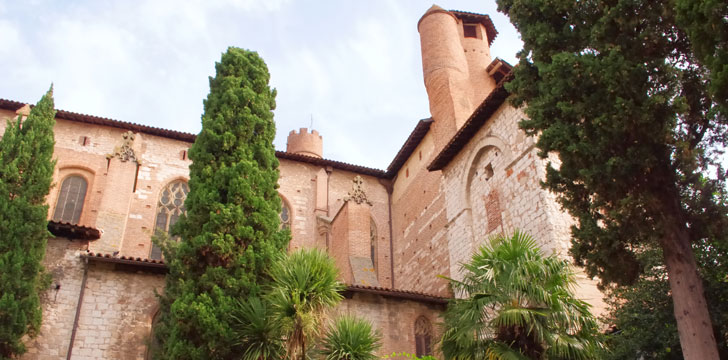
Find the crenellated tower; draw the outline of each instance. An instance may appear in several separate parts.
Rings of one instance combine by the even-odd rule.
[[[322,149],[322,136],[315,130],[313,130],[309,133],[307,128],[300,128],[299,133],[292,129],[287,138],[287,152],[321,158],[323,154]]]

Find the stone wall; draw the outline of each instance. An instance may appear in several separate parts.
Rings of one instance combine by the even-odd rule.
[[[136,268],[125,265],[92,262],[88,263],[80,255],[85,253],[89,243],[59,238],[49,239],[43,266],[52,277],[51,287],[42,294],[43,320],[38,336],[27,341],[28,351],[21,359],[67,359],[75,323],[76,327],[71,359],[143,359],[146,353],[153,315],[159,306],[154,291],[161,292],[164,285],[164,275],[141,272]],[[82,293],[84,272],[87,268],[86,283]]]
[[[125,268],[121,265],[91,262],[89,266],[87,283],[82,305],[73,352],[73,359],[143,359],[147,350],[147,343],[150,338],[152,320],[158,308],[158,302],[154,292],[161,292],[164,285],[164,276],[137,271],[133,268]]]
[[[517,229],[524,231],[533,236],[539,246],[546,255],[554,254],[564,259],[569,259],[568,251],[570,244],[570,227],[574,220],[560,208],[553,194],[541,187],[540,181],[544,180],[547,161],[538,157],[534,138],[528,136],[518,128],[518,122],[525,116],[522,111],[504,103],[443,171],[443,179],[447,202],[447,225],[448,251],[451,264],[460,264],[468,261],[471,255],[492,236],[500,233],[511,234]],[[596,281],[588,279],[580,269],[576,269],[580,286],[577,295],[594,306],[593,312],[598,315],[605,309],[600,293],[596,288]],[[456,279],[461,279],[460,266],[453,266],[451,276]],[[557,157],[550,157],[550,161],[557,161]]]
[[[87,247],[87,242],[72,241],[64,238],[53,238],[48,240],[43,266],[52,279],[51,287],[41,294],[42,312],[42,324],[39,332],[35,338],[25,341],[28,351],[21,359],[65,359],[68,352],[83,276],[85,264],[79,255],[85,252]]]

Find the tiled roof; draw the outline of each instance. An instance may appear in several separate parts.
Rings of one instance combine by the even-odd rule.
[[[427,133],[433,121],[432,118],[420,120],[388,167],[386,173],[388,178],[393,178],[413,152]]]
[[[195,134],[187,133],[143,125],[90,115],[83,114],[62,110],[57,110],[56,118],[60,119],[123,129],[188,142],[193,142],[196,138]],[[289,153],[282,151],[276,151],[276,156],[280,159],[285,159],[313,164],[319,166],[330,166],[333,168],[381,178],[387,177],[385,171],[333,160],[324,159],[298,154]],[[16,111],[26,104],[12,100],[0,99],[0,109]]]
[[[414,291],[393,289],[373,286],[357,285],[349,284],[345,290],[351,292],[369,293],[389,297],[439,304],[448,304],[449,298]]]
[[[490,118],[493,114],[505,101],[509,95],[508,91],[505,88],[505,84],[513,78],[512,71],[499,82],[495,88],[478,107],[458,131],[455,135],[426,168],[430,171],[442,170],[455,157],[477,132]]]
[[[463,11],[457,10],[450,10],[448,11],[466,23],[482,23],[486,29],[487,38],[490,46],[492,44],[498,33],[492,21],[488,15],[481,14]]]
[[[83,258],[87,258],[91,261],[96,261],[114,263],[132,265],[149,268],[153,268],[167,270],[167,267],[163,260],[157,260],[137,257],[125,256],[121,256],[105,253],[88,252],[88,253],[82,255]]]
[[[68,239],[91,240],[95,240],[100,239],[101,233],[98,229],[90,227],[74,224],[64,222],[60,222],[52,220],[48,222],[47,228],[54,236],[67,238]]]
[[[402,299],[438,304],[447,304],[449,298],[414,291],[391,289],[381,287],[357,285],[347,284],[344,292],[350,292],[367,293]],[[104,253],[89,252],[80,256],[91,261],[95,261],[122,264],[137,266],[141,268],[152,268],[165,271],[169,270],[163,260],[155,260],[136,257],[121,256]]]
[[[276,151],[276,156],[280,159],[284,159],[309,163],[315,165],[324,167],[329,166],[333,168],[354,172],[364,175],[368,175],[381,178],[386,177],[387,173],[382,170],[346,163],[338,161],[320,158],[301,154],[291,153],[280,151]]]

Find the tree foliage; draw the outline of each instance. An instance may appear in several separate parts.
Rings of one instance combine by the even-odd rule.
[[[160,322],[157,331],[162,348],[158,358],[175,359],[226,359],[234,357],[236,339],[231,328],[231,315],[237,300],[260,294],[261,284],[267,280],[265,269],[272,260],[284,250],[288,241],[288,233],[279,229],[280,199],[277,192],[278,164],[272,143],[275,133],[272,110],[275,106],[275,91],[269,88],[269,73],[262,59],[254,52],[230,47],[216,65],[216,76],[210,79],[210,93],[205,101],[201,132],[190,149],[190,190],[185,205],[188,212],[173,229],[173,234],[181,237],[180,244],[165,249],[165,257],[169,267],[165,290],[161,298]]]
[[[373,330],[372,325],[369,321],[349,315],[343,315],[335,320],[323,337],[320,345],[322,354],[324,355],[326,360],[376,360],[380,358],[375,353],[381,346],[381,333]]]
[[[47,238],[51,236],[47,229],[48,207],[45,203],[51,184],[55,163],[52,159],[54,144],[53,128],[55,123],[55,113],[52,87],[32,109],[24,121],[20,115],[15,121],[8,121],[4,134],[0,141],[0,359],[11,358],[27,351],[21,340],[25,334],[33,336],[41,325],[41,308],[39,294],[48,284],[48,279],[44,274],[41,262],[44,256]]]
[[[710,9],[711,0],[669,1],[615,0],[605,1],[547,0],[498,0],[499,10],[506,12],[523,37],[524,48],[519,54],[520,62],[514,70],[514,79],[507,87],[513,94],[513,105],[527,105],[521,127],[530,134],[540,134],[537,144],[542,157],[558,152],[561,164],[547,168],[546,186],[557,194],[561,203],[579,222],[574,227],[571,254],[593,276],[599,276],[603,283],[627,284],[636,280],[642,269],[638,254],[647,246],[660,246],[668,272],[683,349],[687,358],[713,358],[717,356],[708,313],[690,244],[715,238],[726,232],[726,209],[724,205],[724,174],[715,156],[725,147],[727,118],[720,104],[724,99],[725,33],[703,39],[701,33],[725,29],[725,3]],[[706,179],[701,173],[718,168],[716,177]]]
[[[237,341],[235,345],[238,349],[240,360],[284,359],[286,354],[285,342],[283,338],[283,333],[280,322],[274,317],[268,302],[265,298],[255,297],[251,297],[243,301],[239,301],[232,314],[233,323],[232,326]]]
[[[292,360],[303,360],[311,347],[307,347],[313,339],[317,339],[320,334],[319,329],[326,310],[341,302],[343,286],[338,280],[339,272],[332,258],[322,251],[317,249],[304,249],[295,252],[273,263],[269,271],[272,280],[270,293],[266,296],[270,302],[274,320],[280,323],[286,341],[288,358]]]
[[[639,256],[645,264],[645,272],[634,285],[610,289],[606,300],[609,306],[609,311],[603,322],[614,326],[605,339],[606,351],[599,357],[606,360],[634,358],[676,360],[684,358],[681,350],[666,271],[662,264],[660,250],[649,250]],[[724,241],[715,241],[710,244],[703,242],[696,244],[694,248],[702,276],[705,280],[705,290],[721,358],[728,358],[728,244]]]
[[[489,243],[474,254],[472,260],[462,266],[464,275],[462,281],[451,280],[451,284],[461,298],[452,300],[444,316],[444,333],[441,344],[443,355],[448,359],[593,359],[599,347],[597,324],[586,303],[575,298],[572,289],[575,284],[574,274],[568,263],[553,256],[544,257],[531,237],[516,231],[511,237],[498,236],[490,239]]]

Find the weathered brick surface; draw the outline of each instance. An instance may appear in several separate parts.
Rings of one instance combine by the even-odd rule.
[[[404,164],[398,173],[393,187],[392,204],[392,213],[395,265],[395,287],[402,289],[422,291],[443,296],[449,295],[447,281],[436,276],[451,274],[445,225],[447,221],[444,196],[440,172],[429,172],[425,167],[435,155],[435,143],[432,131],[424,137],[411,156]]]

